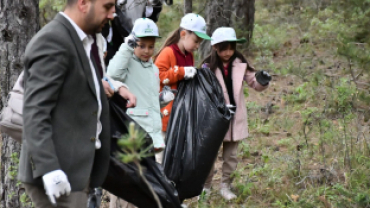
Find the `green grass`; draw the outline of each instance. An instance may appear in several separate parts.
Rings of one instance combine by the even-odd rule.
[[[227,202],[220,198],[217,192],[217,180],[214,186],[213,195],[207,200],[200,203],[198,207],[341,207],[370,207],[369,182],[370,155],[369,146],[369,124],[362,114],[367,111],[366,107],[369,103],[368,86],[354,83],[351,72],[358,76],[356,81],[360,83],[368,83],[368,75],[361,61],[354,61],[349,65],[348,59],[338,53],[339,36],[343,35],[346,23],[339,13],[336,13],[330,3],[317,8],[306,1],[294,1],[280,0],[278,1],[256,1],[256,14],[254,39],[248,51],[256,69],[268,69],[274,76],[269,89],[263,93],[256,93],[253,89],[246,90],[250,137],[242,142],[239,147],[239,166],[235,172],[234,191],[239,195],[235,201]],[[265,115],[264,108],[269,101],[274,104],[273,114]],[[350,26],[355,30],[360,29],[355,26]],[[219,167],[223,161],[218,161]],[[191,207],[198,206],[193,203]]]
[[[192,207],[254,207],[258,208],[279,207],[315,208],[320,207],[348,207],[361,208],[370,207],[370,177],[369,118],[370,112],[368,108],[370,102],[369,87],[370,52],[369,23],[370,9],[368,0],[355,0],[341,1],[319,0],[308,1],[298,0],[261,0],[256,2],[255,26],[252,42],[248,48],[239,48],[253,64],[257,70],[268,70],[274,77],[269,89],[260,94],[246,87],[244,93],[247,98],[248,120],[250,136],[240,144],[238,157],[240,164],[234,174],[233,190],[238,194],[238,198],[230,202],[223,200],[217,193],[221,175],[221,160],[217,161],[218,172],[215,177],[211,196],[199,202],[188,203]],[[163,38],[156,43],[156,50],[161,46],[169,32],[178,28],[183,12],[183,1],[175,0],[173,6],[163,8],[158,25]],[[194,12],[202,11],[203,1],[193,0]],[[238,38],[246,34],[243,28],[236,28]],[[272,113],[266,114],[266,103],[273,104]]]

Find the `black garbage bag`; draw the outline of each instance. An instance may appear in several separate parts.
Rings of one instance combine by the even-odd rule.
[[[152,194],[143,180],[140,178],[137,166],[133,163],[124,164],[115,157],[116,152],[122,152],[118,146],[117,141],[123,135],[128,133],[128,128],[127,124],[132,121],[136,124],[134,128],[140,128],[140,131],[145,131],[125,113],[127,110],[121,107],[126,105],[126,101],[120,96],[115,94],[109,101],[111,118],[112,148],[110,163],[108,174],[102,186],[102,188],[119,197],[131,203],[140,208],[157,208],[157,205]],[[166,177],[161,166],[155,162],[154,156],[152,157],[143,158],[140,163],[144,170],[144,174],[147,180],[151,185],[161,201],[162,207],[167,208],[177,208],[181,207],[177,192],[174,186]],[[149,146],[152,142],[148,133],[146,137]]]
[[[223,91],[214,73],[207,69],[199,69],[197,74],[193,79],[181,82],[178,88],[178,92],[174,101],[167,129],[166,147],[162,164],[167,177],[174,182],[181,201],[201,194],[206,179],[215,161],[219,149],[228,130],[231,117],[230,112],[226,106],[224,100]]]

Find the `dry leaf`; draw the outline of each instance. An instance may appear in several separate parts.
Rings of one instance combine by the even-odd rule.
[[[296,195],[292,194],[291,197],[294,202],[297,202],[299,198],[299,195]]]
[[[325,196],[320,196],[318,197],[319,201],[323,202],[326,208],[331,208],[331,204],[326,200]]]

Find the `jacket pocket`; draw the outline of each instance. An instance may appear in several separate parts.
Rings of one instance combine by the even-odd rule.
[[[147,133],[153,132],[153,119],[150,114],[149,110],[146,108],[141,108],[135,107],[137,108],[133,108],[127,109],[126,113],[142,127]]]

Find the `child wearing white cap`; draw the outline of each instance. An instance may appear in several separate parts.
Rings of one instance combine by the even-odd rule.
[[[161,132],[162,128],[161,122],[160,107],[159,92],[160,86],[159,81],[159,70],[154,64],[151,57],[153,56],[156,38],[160,37],[158,33],[158,29],[155,23],[151,20],[147,18],[140,18],[135,21],[131,34],[125,38],[125,42],[120,47],[113,58],[109,62],[107,74],[113,78],[126,84],[130,90],[137,98],[136,103],[136,107],[127,109],[127,114],[149,133],[152,138],[155,151],[159,152],[163,150],[165,146],[164,139]],[[174,95],[166,97],[174,98]]]
[[[230,189],[230,185],[232,181],[231,173],[236,170],[238,162],[237,157],[237,150],[239,142],[243,139],[248,137],[248,133],[247,114],[243,89],[243,81],[245,81],[249,86],[257,91],[261,91],[267,88],[272,77],[265,71],[256,72],[254,68],[250,65],[242,54],[236,50],[236,43],[242,43],[246,41],[244,38],[240,39],[236,39],[236,34],[234,29],[229,27],[220,27],[213,32],[211,41],[212,49],[211,53],[203,62],[203,66],[211,69],[215,74],[224,92],[225,101],[228,105],[234,115],[227,133],[224,139],[223,146],[223,156],[222,175],[220,187],[220,194],[224,199],[229,200],[236,198],[236,196]],[[208,195],[210,192],[211,184],[214,172],[214,166],[205,182],[204,192]]]
[[[206,33],[206,23],[203,17],[197,14],[189,13],[184,16],[181,20],[180,27],[171,34],[167,39],[162,47],[157,54],[153,58],[160,72],[160,82],[161,90],[164,86],[168,86],[172,89],[177,89],[178,82],[184,79],[192,79],[196,74],[196,70],[194,67],[193,51],[197,50],[200,44],[203,39],[210,40],[210,38]],[[171,111],[173,102],[161,109],[162,115],[162,126],[163,134],[165,134]],[[162,162],[162,155],[156,155],[158,162]]]

